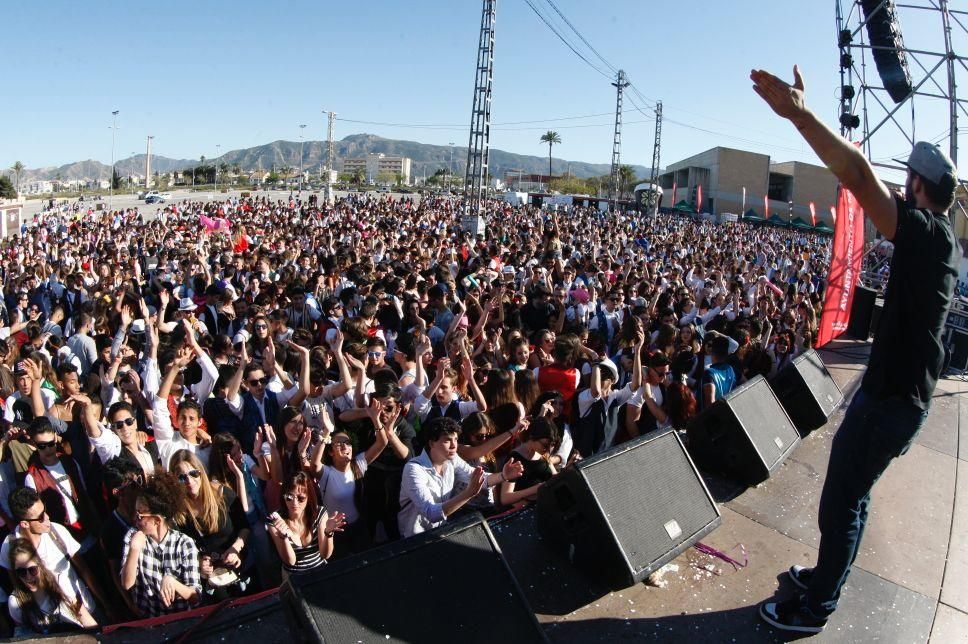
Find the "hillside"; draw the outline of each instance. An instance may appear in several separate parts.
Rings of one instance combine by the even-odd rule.
[[[451,157],[451,146],[432,145],[412,141],[388,139],[368,134],[353,134],[335,144],[336,168],[340,167],[340,159],[363,156],[368,153],[381,153],[391,156],[405,156],[413,159],[412,176],[418,177],[431,174],[438,169],[447,167]],[[230,165],[238,165],[245,170],[268,169],[288,166],[298,169],[300,161],[300,142],[281,140],[259,146],[226,152],[220,160]],[[58,177],[62,180],[108,178],[111,165],[89,159],[60,166],[25,170],[21,181],[50,180]],[[489,169],[492,176],[502,177],[506,171],[521,171],[526,174],[543,174],[547,172],[548,161],[546,156],[517,154],[491,148]],[[552,158],[552,170],[555,175],[569,172],[576,177],[585,178],[609,174],[609,164],[596,164]],[[318,170],[326,157],[326,141],[305,141],[303,163],[306,170]],[[152,154],[152,171],[167,172],[197,165],[198,160],[174,159]],[[118,172],[123,175],[130,173],[140,174],[144,173],[144,153],[115,162]],[[466,162],[466,147],[453,146],[453,166],[456,173],[463,173]],[[632,166],[638,177],[649,176],[648,167]]]

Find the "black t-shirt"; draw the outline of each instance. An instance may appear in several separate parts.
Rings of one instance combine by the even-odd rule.
[[[874,337],[867,370],[862,382],[863,392],[878,400],[899,395],[921,409],[928,409],[943,363],[942,332],[958,274],[960,249],[953,232],[949,216],[922,209],[910,209],[897,199],[898,223],[893,241],[894,250],[883,310]]]
[[[520,491],[551,479],[553,475],[550,467],[547,461],[543,458],[532,460],[525,459],[518,451],[512,451],[507,460],[520,462],[524,468],[522,476],[515,480],[515,490]]]

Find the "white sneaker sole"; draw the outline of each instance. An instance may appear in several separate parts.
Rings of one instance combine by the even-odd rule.
[[[777,617],[768,612],[767,606],[776,606],[772,604],[762,604],[759,609],[759,616],[767,623],[775,628],[785,631],[809,633],[819,633],[824,630],[824,626],[798,626],[786,624],[778,621]]]

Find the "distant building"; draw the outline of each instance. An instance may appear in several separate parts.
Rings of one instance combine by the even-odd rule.
[[[830,208],[835,204],[838,184],[836,177],[824,167],[797,161],[773,163],[768,155],[722,147],[716,147],[669,165],[660,176],[659,182],[664,191],[662,207],[671,207],[683,201],[696,208],[701,185],[702,202],[700,206],[702,211],[716,214],[725,213],[739,214],[752,209],[757,216],[766,217],[776,214],[789,221],[798,218],[811,223],[810,203],[814,203],[817,222],[833,226]],[[768,210],[764,204],[764,197],[768,198]]]
[[[342,159],[343,173],[354,174],[362,170],[368,183],[382,182],[395,183],[397,177],[402,177],[401,183],[408,185],[411,183],[411,172],[412,160],[407,157],[387,156],[381,153],[371,153],[364,157]]]
[[[548,192],[548,188],[550,181],[556,178],[552,175],[534,174],[527,174],[513,170],[506,170],[504,176],[504,182],[509,190],[516,192]]]

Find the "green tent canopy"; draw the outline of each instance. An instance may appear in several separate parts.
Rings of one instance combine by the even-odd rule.
[[[682,200],[673,206],[673,209],[678,211],[691,213],[695,213],[696,211],[686,200]]]
[[[831,227],[824,222],[822,222],[815,227],[814,226],[814,230],[818,232],[827,234],[831,234],[835,231]]]
[[[802,218],[798,217],[792,221],[792,225],[794,228],[803,229],[811,229],[814,227],[802,219]]]
[[[750,208],[744,214],[743,219],[750,222],[761,222],[765,219],[757,215],[754,209]]]
[[[767,220],[770,224],[785,227],[789,225],[785,220],[778,215],[779,214],[774,213]]]

